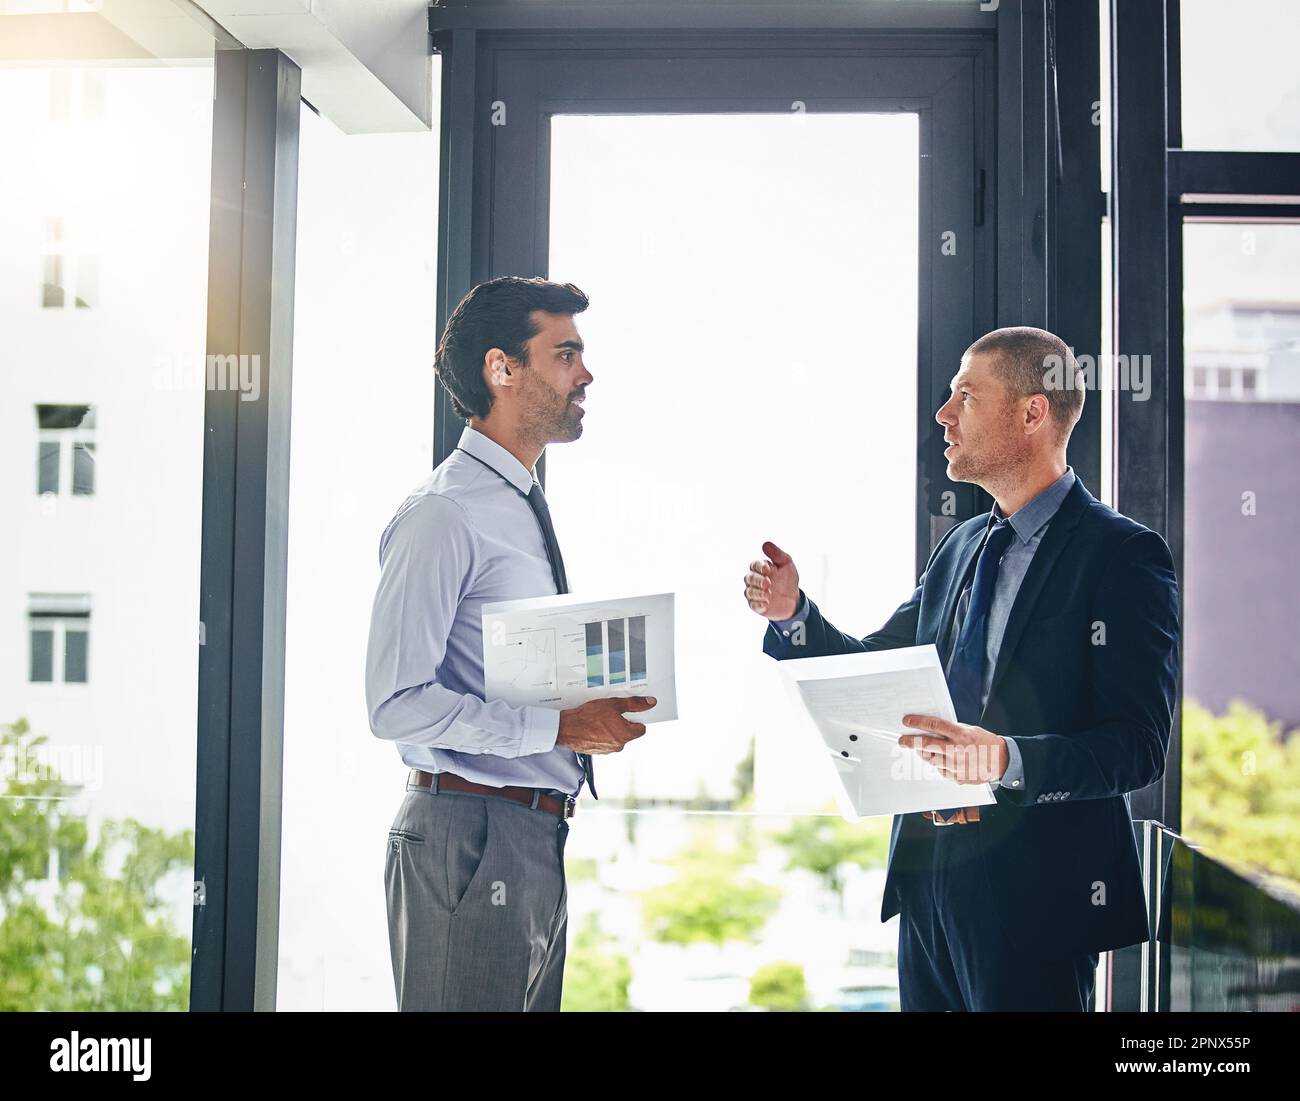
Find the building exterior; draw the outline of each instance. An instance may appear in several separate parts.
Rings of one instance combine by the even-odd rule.
[[[211,113],[212,67],[0,68],[0,141],[7,152],[0,204],[0,237],[6,241],[6,263],[0,266],[0,353],[8,393],[0,408],[0,497],[7,523],[0,545],[0,723],[26,718],[35,733],[48,739],[49,762],[83,790],[62,812],[85,817],[93,836],[103,818],[132,818],[170,832],[193,829],[205,308],[210,140],[193,123]],[[187,877],[175,885],[175,929],[188,937],[192,892]]]
[[[1186,392],[1188,400],[1300,401],[1300,301],[1239,301],[1229,300],[1195,310],[1187,319]]]

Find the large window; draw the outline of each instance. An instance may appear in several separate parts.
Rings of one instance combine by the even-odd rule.
[[[53,405],[43,404],[36,407],[37,437],[37,492],[41,494],[87,496],[94,494],[95,452],[95,412],[92,406],[80,405]]]
[[[864,635],[881,624],[915,585],[912,518],[916,500],[918,122],[915,114],[791,116],[562,116],[551,121],[550,275],[582,286],[593,304],[578,320],[592,377],[582,439],[547,451],[547,491],[575,593],[675,592],[679,721],[655,727],[624,753],[598,759],[600,802],[585,804],[569,843],[571,955],[565,1005],[572,1009],[888,1008],[896,1004],[896,925],[878,922],[889,819],[847,823],[835,811],[834,772],[821,747],[796,735],[773,663],[760,652],[765,625],[743,602],[740,576],[768,538],[794,554],[806,590],[843,629]]]
[[[434,390],[437,139],[435,134],[348,135],[304,106],[301,114],[291,447],[280,923],[277,1006],[281,1010],[387,1010],[395,1007],[382,874],[386,833],[403,796],[407,773],[394,748],[370,734],[364,694],[365,649],[372,600],[379,574],[378,540],[399,504],[432,468],[431,418]]]
[[[1300,226],[1281,224],[1189,224],[1184,229],[1185,489],[1183,738],[1184,742],[1183,833],[1214,855],[1300,883],[1300,828],[1296,824],[1294,794],[1300,782],[1300,628],[1300,592],[1293,569],[1295,547],[1300,541],[1300,486],[1294,472],[1300,453]]]
[[[34,64],[0,68],[0,239],[6,243],[0,269],[0,362],[7,393],[0,405],[0,510],[4,516],[0,556],[0,832],[7,838],[0,884],[0,1010],[170,1010],[187,1008],[191,952],[205,331],[213,74],[210,57],[183,64]]]
[[[1182,268],[1182,350],[1184,409],[1182,776],[1182,833],[1217,859],[1300,886],[1300,839],[1294,794],[1300,784],[1300,694],[1295,677],[1300,665],[1300,598],[1291,565],[1300,528],[1300,491],[1293,473],[1300,450],[1300,227],[1293,216],[1300,197],[1300,173],[1266,173],[1284,158],[1242,157],[1241,153],[1300,153],[1300,79],[1292,59],[1298,25],[1295,5],[1281,0],[1245,0],[1226,9],[1208,0],[1180,0],[1178,41],[1170,45],[1182,73],[1180,125],[1183,149],[1213,151],[1192,159],[1175,151],[1174,163],[1209,168],[1192,179],[1175,170],[1184,192],[1184,227],[1172,246]]]
[[[87,594],[32,594],[29,604],[30,669],[29,678],[32,683],[52,683],[56,682],[84,684],[88,681],[88,662],[90,631],[91,597]]]

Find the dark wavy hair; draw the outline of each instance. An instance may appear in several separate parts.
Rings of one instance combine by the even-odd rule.
[[[484,358],[489,348],[500,347],[508,356],[527,364],[525,343],[539,331],[530,316],[534,310],[571,316],[583,312],[589,305],[588,295],[572,284],[559,284],[542,279],[507,276],[487,281],[473,288],[461,301],[448,319],[437,348],[434,366],[436,375],[450,396],[455,412],[462,417],[487,417],[494,399],[483,377]]]

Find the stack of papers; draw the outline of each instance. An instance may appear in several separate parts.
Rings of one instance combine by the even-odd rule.
[[[933,645],[781,661],[778,666],[796,703],[798,713],[817,731],[836,769],[852,815],[860,817],[992,804],[996,801],[990,784],[960,784],[946,778],[913,750],[899,745],[899,736],[923,733],[903,725],[903,714],[929,715],[953,721],[957,719],[937,652]]]

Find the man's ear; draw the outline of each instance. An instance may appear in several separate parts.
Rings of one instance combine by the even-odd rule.
[[[1035,433],[1044,429],[1050,422],[1050,405],[1045,395],[1039,394],[1029,396],[1024,413],[1024,425],[1027,432]]]
[[[484,377],[488,387],[499,386],[509,386],[513,384],[513,377],[508,358],[502,349],[494,347],[487,351],[484,358]]]

